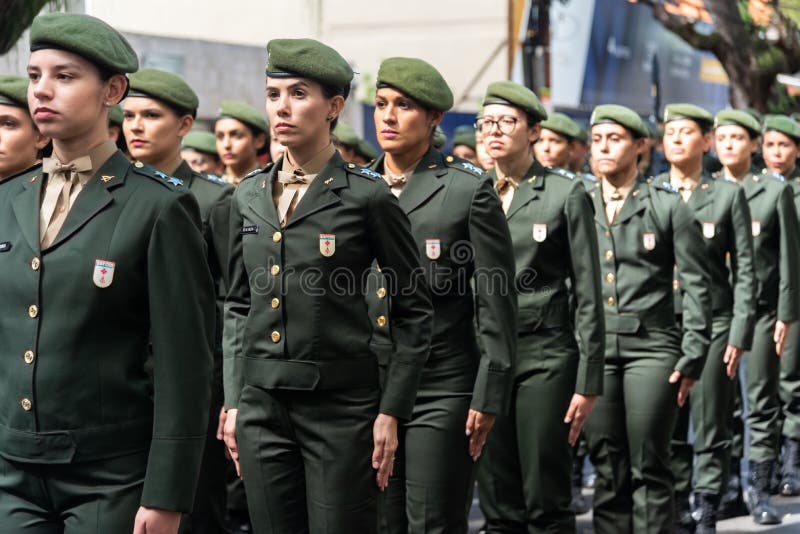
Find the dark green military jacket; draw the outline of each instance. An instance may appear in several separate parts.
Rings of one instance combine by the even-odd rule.
[[[207,247],[209,265],[216,289],[217,299],[217,328],[215,332],[214,384],[215,402],[222,398],[222,319],[224,302],[228,287],[227,279],[228,269],[229,229],[231,200],[234,188],[222,179],[211,175],[196,173],[184,160],[174,174],[194,195],[199,205],[203,232]]]
[[[600,184],[590,192],[595,206],[595,223],[598,239],[607,334],[648,335],[648,331],[656,331],[676,328],[673,297],[673,278],[675,265],[679,266],[679,281],[683,291],[683,337],[676,368],[685,376],[696,379],[700,376],[710,344],[711,324],[711,309],[710,274],[703,244],[701,231],[691,211],[668,182],[656,181],[649,183],[639,176],[613,223],[608,225]],[[619,353],[613,337],[607,335],[606,358],[626,357]]]
[[[399,197],[399,205],[409,217],[416,247],[419,251],[424,275],[430,287],[434,310],[433,333],[431,352],[422,380],[421,390],[434,394],[472,393],[471,408],[482,412],[503,414],[508,408],[513,380],[513,364],[515,359],[517,308],[514,287],[514,263],[512,243],[501,205],[490,180],[475,165],[431,148],[421,160]],[[377,339],[383,337],[397,342],[395,331],[380,331],[385,322],[381,317],[396,315],[396,302],[375,301],[374,293],[370,293]],[[380,156],[373,164],[372,169],[382,174],[384,157]]]
[[[429,352],[432,315],[428,286],[419,274],[419,259],[407,218],[379,175],[343,161],[337,152],[311,183],[284,229],[280,227],[271,187],[283,160],[242,180],[234,195],[231,213],[230,291],[225,306],[224,351],[225,407],[236,408],[244,383],[271,389],[309,390],[338,388],[379,387],[377,359],[369,347],[371,329],[363,289],[374,259],[393,273],[395,283],[390,292],[395,295],[392,319],[395,344],[380,405],[380,412],[407,419],[413,410],[420,374]]]
[[[84,186],[52,246],[41,252],[39,242],[39,209],[43,178],[41,166],[0,184],[0,264],[3,305],[0,317],[0,406],[0,455],[23,462],[58,464],[107,458],[150,449],[142,505],[187,512],[191,509],[206,434],[214,321],[214,298],[196,199],[178,182],[141,163],[132,164],[118,150]],[[151,345],[155,377],[152,382],[145,368]]]
[[[736,183],[720,178],[713,178],[704,172],[687,203],[701,229],[711,277],[711,292],[713,316],[731,316],[730,332],[727,343],[748,351],[751,346],[755,319],[755,286],[753,241],[751,233],[751,217],[744,192]],[[675,284],[676,312],[682,313],[682,289],[677,278]],[[669,174],[663,174],[658,179],[669,183]]]
[[[757,174],[751,172],[744,177],[742,186],[746,195],[752,219],[752,233],[755,251],[756,301],[758,313],[777,311],[777,319],[786,322],[798,320],[798,291],[800,260],[800,230],[794,204],[794,192],[791,185],[769,171],[764,170]]]
[[[572,173],[562,169],[546,169],[535,160],[517,187],[506,215],[514,246],[519,313],[518,328],[521,343],[533,333],[541,328],[557,328],[576,329],[582,346],[575,392],[586,395],[602,394],[605,343],[604,314],[602,301],[597,239],[594,223],[593,206],[581,179]],[[517,376],[525,372],[525,362],[517,361]],[[487,173],[496,182],[496,170]]]

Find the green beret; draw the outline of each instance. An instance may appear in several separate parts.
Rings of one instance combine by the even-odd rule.
[[[138,97],[142,96],[156,99],[179,111],[195,115],[199,102],[197,95],[182,78],[172,73],[155,69],[144,69],[130,75],[130,90],[129,97]]]
[[[139,62],[135,52],[123,35],[103,21],[88,15],[68,13],[49,13],[35,17],[30,28],[30,51],[53,48],[60,49],[76,54],[109,71],[120,74],[131,73],[138,70]]]
[[[359,140],[359,138],[355,131],[348,125],[342,122],[338,122],[332,133],[333,135],[340,144],[350,147],[357,147]]]
[[[211,132],[199,130],[192,130],[183,137],[182,142],[182,148],[188,148],[200,152],[217,156],[218,154],[216,147],[216,136]]]
[[[743,111],[750,115],[758,121],[759,125],[763,123],[764,117],[764,115],[754,108],[750,107],[745,107],[747,108],[743,108]]]
[[[474,151],[476,148],[476,144],[475,131],[473,127],[469,125],[463,125],[457,127],[454,131],[453,146],[463,145],[469,147]]]
[[[0,104],[13,105],[13,106],[22,107],[27,111],[28,107],[27,99],[28,79],[20,76],[6,75],[0,75]]]
[[[796,112],[798,113],[793,113],[791,116],[791,118],[797,122],[800,122],[800,112]]]
[[[784,115],[767,115],[764,120],[764,124],[763,129],[764,133],[771,131],[776,131],[784,134],[793,139],[796,143],[800,143],[800,128],[797,124],[791,117]]]
[[[376,86],[380,88],[386,86],[393,87],[426,107],[438,111],[448,111],[453,105],[454,101],[452,91],[437,69],[428,63],[420,59],[412,58],[395,57],[384,60],[381,64],[377,75]]]
[[[124,120],[122,106],[118,104],[109,109],[109,125],[115,125],[121,127]]]
[[[244,102],[227,100],[222,102],[217,114],[218,119],[227,117],[236,119],[258,130],[268,134],[268,124],[258,109]]]
[[[532,90],[517,83],[509,81],[500,81],[492,83],[488,86],[483,105],[492,104],[501,104],[510,105],[520,108],[528,114],[531,115],[538,121],[547,120],[548,114],[538,98]]]
[[[753,137],[758,137],[761,132],[759,121],[755,119],[752,115],[743,110],[727,109],[717,113],[714,122],[714,129],[727,125],[738,125],[748,130]]]
[[[692,120],[702,127],[708,127],[712,126],[714,119],[713,115],[705,109],[695,105],[687,103],[675,103],[666,106],[664,112],[664,124],[676,120],[687,119]]]
[[[354,74],[349,64],[337,51],[318,41],[311,39],[273,39],[267,43],[267,57],[266,75],[273,78],[290,77],[308,78],[316,81],[324,85],[339,88],[347,95]]]
[[[356,149],[357,153],[363,157],[371,161],[378,157],[378,152],[371,143],[363,139],[360,139]]]
[[[434,131],[432,139],[432,144],[435,149],[440,150],[443,148],[447,141],[447,137],[441,127],[437,125]]]
[[[579,127],[579,134],[574,138],[583,143],[588,143],[589,139],[589,135],[586,129],[582,127]]]
[[[590,125],[593,126],[597,124],[608,123],[616,123],[628,129],[635,137],[646,138],[650,136],[650,133],[641,117],[633,110],[624,106],[611,104],[596,106],[590,118]]]
[[[548,113],[548,118],[540,123],[542,128],[550,130],[571,139],[577,138],[581,133],[581,128],[575,121],[565,114],[557,112]]]

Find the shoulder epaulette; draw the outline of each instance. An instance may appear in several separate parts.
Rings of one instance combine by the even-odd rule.
[[[548,173],[549,172],[570,180],[574,180],[576,178],[576,174],[566,169],[559,167],[553,167],[548,169]]]
[[[655,179],[652,183],[655,187],[666,191],[674,194],[678,194],[678,190],[666,179]]]
[[[349,163],[345,165],[347,170],[354,174],[374,180],[378,180],[382,179],[381,174],[373,170],[363,167],[357,165],[353,163]]]
[[[228,185],[223,179],[216,175],[208,173],[199,173],[201,177],[208,181],[216,184],[221,186]]]
[[[147,164],[138,161],[133,164],[134,171],[138,174],[152,179],[172,189],[183,187],[183,182],[179,179],[175,177],[167,175],[167,174]]]
[[[8,183],[13,180],[25,176],[30,176],[29,180],[34,182],[36,177],[42,175],[42,165],[43,164],[39,163],[20,172],[14,175],[9,176],[3,180],[0,180],[0,184],[4,183]]]
[[[269,162],[263,169],[259,168],[252,171],[243,177],[242,180],[243,181],[247,179],[251,178],[257,175],[270,169],[273,164],[272,162]]]
[[[765,176],[770,177],[780,182],[785,182],[785,178],[783,175],[770,171],[767,169],[763,169],[761,173],[761,174]]]
[[[484,173],[482,169],[470,162],[459,158],[457,158],[451,155],[444,158],[449,168],[456,168],[460,170],[465,171],[476,176],[482,176]]]
[[[580,176],[581,178],[590,182],[597,183],[598,181],[597,177],[591,173],[581,173]]]

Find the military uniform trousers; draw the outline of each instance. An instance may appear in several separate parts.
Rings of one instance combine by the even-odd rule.
[[[464,434],[477,369],[464,369],[463,358],[440,346],[433,350],[425,367],[411,418],[400,426],[398,433],[399,442],[394,469],[387,488],[381,497],[380,532],[384,534],[466,534],[468,530],[468,516],[475,479],[476,466],[469,454],[469,438]]]
[[[794,323],[790,327],[783,353],[780,359],[780,393],[782,425],[782,433],[783,437],[800,441],[800,324]]]
[[[668,384],[668,378],[674,370],[679,357],[681,338],[678,327],[645,330],[643,326],[638,334],[607,334],[603,396],[599,397],[585,427],[591,460],[595,467],[597,476],[593,507],[594,530],[597,534],[672,533],[674,521],[674,486],[670,463],[670,442],[677,414],[677,384]]]
[[[701,376],[692,389],[688,402],[679,411],[672,442],[672,469],[675,476],[675,493],[689,493],[692,489],[693,460],[696,477],[694,488],[695,492],[720,495],[725,491],[730,467],[732,434],[729,422],[732,413],[735,382],[727,376],[727,367],[723,360],[729,337],[731,316],[715,315],[712,325],[712,338],[707,359]],[[688,445],[689,420],[694,430],[694,445]]]
[[[747,405],[747,410],[745,420],[750,430],[748,460],[758,463],[777,460],[779,456],[780,436],[780,412],[779,385],[781,362],[775,351],[773,337],[777,314],[773,311],[758,310],[751,350],[743,356],[744,363]]]
[[[575,533],[575,517],[570,507],[571,495],[572,449],[568,444],[569,424],[563,422],[576,386],[579,352],[572,329],[567,328],[548,328],[518,337],[517,368],[510,415],[498,417],[484,448],[478,473],[478,484],[481,508],[486,518],[486,533]]]
[[[251,523],[256,534],[327,534],[372,533],[377,530],[377,487],[371,463],[373,448],[373,424],[378,413],[379,391],[377,387],[302,391],[294,390],[264,389],[245,383],[238,406],[236,433],[240,455],[240,465],[246,491]]]
[[[136,514],[140,505],[148,457],[147,451],[112,458],[65,464],[47,464],[21,463],[0,458],[0,533],[48,534],[111,534],[132,532]]]

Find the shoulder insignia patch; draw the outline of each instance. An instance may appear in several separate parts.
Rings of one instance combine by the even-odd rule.
[[[597,183],[598,181],[597,177],[594,175],[590,173],[581,173],[580,177],[585,180],[593,183]]]
[[[464,160],[453,156],[448,156],[444,158],[446,163],[449,167],[458,169],[464,171],[468,172],[476,176],[481,176],[484,174],[483,170],[470,162]]]
[[[163,172],[159,170],[154,170],[153,173],[154,174],[166,182],[174,186],[182,186],[184,182],[175,177],[169,176]]]
[[[665,180],[660,180],[655,183],[656,187],[660,188],[671,193],[677,194],[679,192],[678,191],[669,181]]]
[[[271,167],[272,163],[271,163],[262,169],[259,168],[252,171],[243,177],[242,180],[244,180],[250,178],[259,174],[264,171],[265,171]]]
[[[382,179],[382,178],[381,174],[377,172],[367,168],[362,167],[358,167],[354,170],[356,170],[361,174],[364,176],[375,179]]]
[[[483,174],[483,170],[470,162],[462,161],[461,166],[465,169],[478,175],[482,175]]]
[[[213,183],[220,185],[224,185],[228,184],[223,179],[216,175],[208,173],[202,173],[201,176],[205,178],[207,180]]]
[[[558,167],[553,167],[548,170],[553,174],[555,174],[567,179],[571,180],[575,180],[576,175],[569,170]]]

